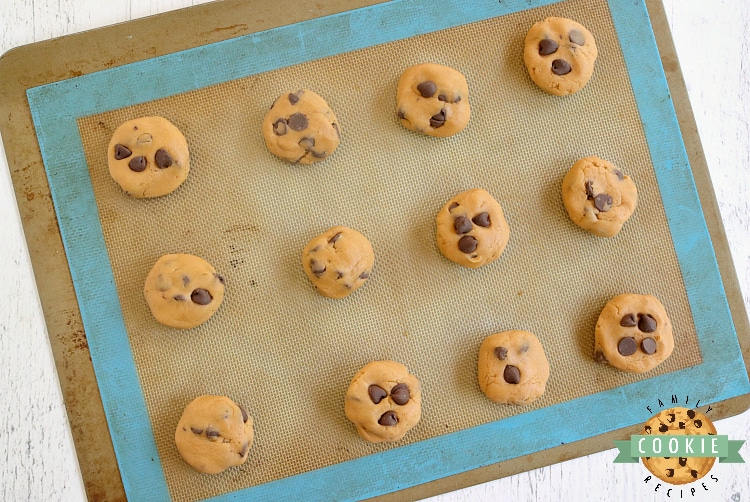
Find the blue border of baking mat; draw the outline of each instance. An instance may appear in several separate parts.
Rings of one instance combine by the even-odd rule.
[[[256,33],[30,89],[27,94],[100,390],[126,493],[131,501],[157,501],[170,499],[122,315],[77,124],[77,118],[137,104],[279,68],[554,3],[559,0],[394,0],[381,4]],[[220,496],[212,501],[279,499],[338,500],[368,498],[622,428],[638,422],[643,414],[643,397],[698,390],[715,403],[750,392],[750,386],[718,268],[644,1],[640,0],[609,0],[610,10],[626,62],[695,323],[704,363],[699,365],[588,396]],[[122,85],[140,77],[148,74],[150,86]],[[555,436],[540,433],[552,422],[558,424]],[[618,413],[601,413],[618,402]],[[502,448],[496,448],[490,438],[502,438]]]

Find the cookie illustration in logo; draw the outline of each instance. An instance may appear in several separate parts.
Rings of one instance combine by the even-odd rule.
[[[676,407],[662,411],[647,421],[641,435],[716,435],[717,431],[711,421],[701,412],[680,407]],[[702,478],[710,471],[716,459],[715,457],[643,457],[642,461],[645,467],[655,476],[665,482],[675,485],[687,484]]]

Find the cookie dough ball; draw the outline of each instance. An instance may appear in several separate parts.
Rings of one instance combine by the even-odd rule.
[[[600,314],[595,329],[595,342],[594,357],[597,362],[608,363],[623,371],[642,373],[651,370],[669,357],[674,349],[672,326],[664,307],[656,297],[650,295],[622,294],[611,299],[605,306]]]
[[[364,284],[370,277],[374,262],[374,252],[368,239],[358,231],[342,226],[335,226],[314,238],[304,247],[302,254],[302,263],[304,271],[318,292],[324,296],[336,299],[346,297]]]
[[[635,210],[637,203],[637,189],[632,179],[609,161],[592,156],[578,160],[567,173],[562,182],[562,196],[564,205],[572,221],[579,226],[598,236],[609,237],[616,235]]]
[[[171,327],[184,329],[196,327],[209,319],[221,305],[224,296],[225,280],[209,263],[197,256],[186,254],[169,254],[159,258],[150,271],[145,281],[144,292],[146,300],[153,315],[158,322]]]
[[[370,442],[390,442],[399,440],[418,423],[421,417],[421,388],[419,380],[408,372],[404,365],[391,361],[374,361],[362,368],[354,377],[347,391],[345,399],[345,415],[355,425],[360,436]]]
[[[711,421],[702,412],[680,407],[677,407],[662,411],[647,421],[640,435],[716,435],[717,431]],[[702,478],[712,469],[716,457],[642,457],[642,462],[647,469],[658,478],[667,483],[674,485],[686,484]]]
[[[462,131],[468,124],[470,117],[470,106],[468,96],[468,84],[463,74],[452,68],[438,64],[424,63],[409,68],[402,74],[397,87],[397,115],[402,125],[408,129],[431,136],[442,137],[452,136]]]
[[[576,93],[586,85],[592,75],[598,52],[593,35],[582,25],[569,19],[556,17],[550,17],[533,25],[528,32],[524,44],[524,61],[532,80],[545,92],[560,96]]]
[[[210,474],[216,474],[230,467],[240,465],[246,461],[254,439],[253,419],[244,408],[225,396],[205,395],[197,398],[187,405],[177,426],[175,434],[175,441],[177,449],[184,460],[197,471]]]
[[[472,189],[452,197],[439,212],[436,220],[437,226],[436,239],[438,247],[443,255],[450,260],[467,267],[476,268],[492,262],[500,256],[508,243],[509,235],[509,228],[500,205],[488,192],[482,189]]]
[[[550,372],[549,365],[543,347],[535,335],[527,331],[519,330],[512,330],[493,334],[485,339],[479,348],[478,373],[478,381],[481,389],[493,402],[518,405],[529,404],[543,395]]]
[[[267,148],[274,155],[290,163],[307,165],[327,159],[339,145],[341,137],[339,122],[331,109],[322,97],[310,90],[305,89],[283,94],[278,97],[265,117],[262,126],[263,134]]]
[[[186,179],[190,168],[188,147],[184,134],[166,119],[161,117],[142,117],[124,123],[116,129],[108,146],[108,158],[109,170],[112,177],[128,195],[137,198],[147,198],[165,195],[177,189]]]

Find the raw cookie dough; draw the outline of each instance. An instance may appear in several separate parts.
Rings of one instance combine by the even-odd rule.
[[[468,85],[464,75],[452,68],[438,64],[424,63],[409,68],[402,74],[397,87],[397,115],[402,125],[408,129],[431,136],[444,137],[455,135],[466,127],[470,118],[470,106],[468,96]]]
[[[658,435],[716,435],[717,431],[711,421],[702,412],[680,407],[677,407],[662,411],[647,421],[641,435],[653,434]],[[716,457],[642,457],[642,462],[649,471],[661,480],[674,485],[686,484],[702,478],[712,469]]]
[[[559,96],[573,94],[584,87],[592,75],[598,52],[593,35],[582,25],[569,19],[556,17],[550,17],[533,25],[528,32],[524,44],[524,61],[532,80],[545,92]]]
[[[602,237],[611,237],[617,234],[634,211],[637,204],[637,189],[631,178],[610,162],[596,157],[592,156],[578,160],[571,168],[565,176],[562,183],[562,196],[564,205],[572,221],[582,228]]]
[[[347,296],[363,285],[369,279],[374,263],[374,253],[371,245],[367,238],[358,231],[342,226],[335,226],[314,238],[304,247],[302,254],[302,263],[304,271],[318,292],[324,296],[337,299]]]
[[[437,226],[436,239],[438,247],[443,255],[450,260],[467,267],[476,268],[496,260],[504,250],[509,240],[509,228],[500,205],[488,192],[482,189],[472,189],[452,197],[439,212],[436,220]]]
[[[479,386],[489,399],[498,403],[521,405],[529,404],[543,395],[550,372],[549,365],[543,347],[535,335],[527,331],[519,330],[512,330],[494,334],[486,338],[480,346],[478,364],[478,378]]]
[[[419,380],[410,374],[404,365],[391,361],[373,361],[364,366],[354,377],[347,391],[345,399],[345,415],[355,425],[360,436],[364,439],[371,442],[398,441],[412,428],[418,423],[421,417],[421,389]]]
[[[190,170],[188,146],[184,134],[166,119],[161,117],[141,117],[124,123],[115,130],[108,148],[108,163],[111,176],[119,184],[126,194],[136,198],[158,197],[172,192],[184,182]]]
[[[271,153],[288,162],[305,165],[324,160],[330,156],[338,146],[341,138],[340,125],[332,110],[322,97],[310,90],[304,89],[294,92],[285,93],[278,97],[265,117],[262,126],[263,134],[267,148]]]
[[[171,327],[180,328],[193,328],[208,320],[220,306],[223,300],[225,284],[225,280],[208,262],[197,256],[186,254],[169,254],[159,258],[150,271],[145,281],[144,294],[152,313],[158,322]]]
[[[246,461],[254,438],[253,419],[244,408],[225,396],[205,395],[197,398],[187,405],[177,426],[175,434],[175,442],[180,455],[191,467],[203,473],[214,474],[221,472],[230,467],[240,465]]]
[[[670,356],[674,348],[674,342],[671,323],[663,306],[659,300],[652,295],[622,294],[610,299],[601,312],[595,328],[595,342],[594,357],[597,362],[608,363],[620,370],[639,373],[646,372],[654,368]]]

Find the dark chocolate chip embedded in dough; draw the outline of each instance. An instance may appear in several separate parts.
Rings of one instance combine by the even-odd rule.
[[[310,265],[312,273],[316,276],[319,277],[326,271],[326,265],[323,263],[313,260]]]
[[[448,99],[445,94],[441,94],[438,96],[438,100],[443,102],[447,102],[448,100]]]
[[[406,117],[403,110],[399,109],[397,113],[398,118],[402,120],[406,119]]]
[[[667,415],[668,419],[669,422],[671,423],[675,421],[676,417],[677,416],[673,413]]]
[[[203,433],[203,429],[201,428],[191,427],[191,431],[195,434],[197,435],[201,435]]]
[[[596,351],[594,355],[594,358],[596,362],[601,363],[607,363],[608,361],[602,351]]]
[[[631,337],[622,337],[618,343],[618,352],[623,356],[628,356],[632,355],[636,352],[637,346],[635,339]]]
[[[666,476],[669,477],[673,477],[674,475],[674,469],[673,469],[669,468],[671,469],[666,469]]]
[[[377,385],[373,384],[368,387],[368,394],[370,398],[374,404],[379,404],[380,401],[387,396],[387,392],[381,387]]]
[[[644,314],[639,316],[638,326],[641,331],[647,333],[651,333],[655,331],[657,327],[657,323],[655,319],[651,315],[647,314]]]
[[[585,39],[582,33],[578,30],[575,30],[575,29],[570,31],[569,36],[569,40],[573,43],[581,46],[585,44]]]
[[[186,301],[187,299],[185,296],[181,295],[177,295],[173,296],[173,299],[177,301]]]
[[[679,458],[678,462],[681,467],[685,467],[687,463],[687,458],[683,457],[679,457]]]
[[[446,117],[445,110],[441,110],[438,114],[433,115],[430,119],[430,126],[435,129],[441,127],[445,124]]]
[[[294,93],[290,93],[289,92],[288,97],[290,104],[294,105],[298,102],[300,98],[303,93],[301,90]]]
[[[428,98],[433,96],[437,90],[437,87],[435,83],[431,81],[426,81],[417,85],[417,89],[422,96],[423,97]]]
[[[291,115],[287,121],[287,124],[289,128],[295,131],[300,131],[305,130],[308,126],[308,120],[305,114],[300,113],[296,113]]]
[[[182,278],[183,285],[186,287],[189,285],[190,281],[189,275],[183,274],[181,278]]]
[[[686,413],[690,419],[694,419],[696,415],[695,411],[693,410],[688,410]]]
[[[562,59],[555,59],[552,63],[551,68],[552,72],[557,75],[561,76],[570,73],[572,69],[569,63]]]
[[[379,424],[385,426],[396,426],[398,423],[398,417],[394,411],[389,410],[382,415],[378,421]]]
[[[507,356],[508,349],[504,347],[500,346],[495,348],[494,353],[496,357],[500,360],[504,360]]]
[[[241,451],[239,453],[240,456],[243,457],[246,455],[249,449],[249,442],[245,442],[242,447]]]
[[[143,172],[146,168],[147,164],[146,160],[144,156],[138,156],[133,158],[129,161],[128,165],[131,170],[135,172]]]
[[[624,176],[623,172],[619,169],[614,169],[614,173],[617,177],[619,181],[623,181],[624,180]]]
[[[588,179],[585,183],[585,189],[587,197],[587,199],[593,199],[594,197],[593,185],[593,181]]]
[[[664,433],[668,431],[669,429],[669,427],[665,424],[660,424],[659,427],[659,432]]]
[[[327,152],[322,152],[310,151],[313,157],[318,158],[324,158],[327,154]]]
[[[125,146],[120,144],[115,144],[115,151],[114,155],[116,160],[121,160],[131,156],[133,152]]]
[[[169,154],[165,149],[159,149],[155,154],[155,163],[160,169],[164,169],[172,166],[173,162],[172,158]]]
[[[359,278],[364,280],[368,279],[370,275],[369,272],[365,271],[363,271],[359,276]]]
[[[651,355],[655,353],[657,349],[657,345],[654,339],[649,337],[642,340],[641,347],[644,353]]]
[[[646,433],[647,434],[652,434],[652,430],[651,426],[646,425],[644,428],[644,430]]]
[[[407,385],[403,383],[399,383],[391,389],[391,396],[394,402],[399,405],[404,405],[409,402],[410,397],[410,393],[409,389]]]
[[[472,225],[471,221],[467,218],[463,216],[460,216],[455,219],[454,224],[454,228],[457,234],[461,235],[467,233],[472,230]]]
[[[694,424],[696,428],[701,428],[702,426],[702,422],[699,418],[698,420],[694,420]]]
[[[213,298],[210,293],[206,290],[202,288],[196,288],[191,294],[191,300],[195,303],[199,305],[206,305],[210,304]]]
[[[698,478],[698,474],[697,470],[691,470],[690,473],[693,478],[696,479]]]
[[[311,149],[315,146],[315,139],[311,137],[304,137],[298,143],[300,147],[306,150],[310,150]]]
[[[280,118],[274,122],[273,127],[273,132],[278,136],[284,136],[287,132],[287,122],[285,118]]]
[[[218,430],[213,429],[209,427],[209,428],[206,429],[206,436],[210,439],[215,439],[219,438],[220,434]]]
[[[334,244],[339,240],[343,233],[339,232],[332,237],[328,240],[328,243],[333,244]]]
[[[538,50],[540,55],[544,56],[552,54],[556,52],[558,48],[558,43],[551,39],[542,39],[539,43]]]
[[[479,226],[486,228],[490,227],[490,217],[488,212],[483,212],[478,214],[472,218],[472,222]]]
[[[685,423],[683,422],[679,422],[679,429],[685,429]]]
[[[627,327],[632,327],[637,326],[638,323],[635,314],[631,313],[624,315],[620,322],[620,326]]]
[[[453,202],[449,207],[449,211],[453,211],[452,210],[459,206],[459,203],[455,202]]]
[[[506,382],[512,384],[518,384],[520,381],[520,370],[515,366],[511,365],[507,365],[504,370],[503,377]]]
[[[472,236],[465,235],[459,239],[458,246],[461,251],[468,254],[473,252],[476,250],[478,243],[477,239]]]
[[[613,200],[609,194],[603,193],[597,195],[594,199],[594,207],[601,212],[606,212],[610,210],[612,206]]]
[[[239,405],[238,406],[241,412],[243,420],[243,423],[246,423],[248,421],[249,417],[249,415],[247,411],[243,406]]]

